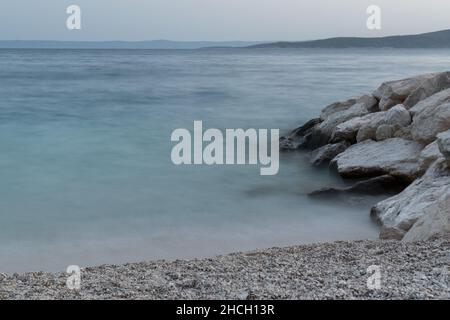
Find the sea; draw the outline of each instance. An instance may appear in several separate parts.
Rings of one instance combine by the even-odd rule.
[[[330,199],[315,199],[308,196],[309,192],[328,186],[349,185],[328,168],[315,168],[310,165],[308,151],[281,153],[279,174],[272,176],[261,176],[257,165],[176,166],[171,160],[171,133],[178,128],[193,130],[193,121],[202,120],[204,128],[233,129],[279,129],[282,134],[319,115],[321,109],[333,102],[373,91],[381,82],[431,72],[449,71],[450,50],[350,49],[275,49],[211,48],[194,50],[0,50],[0,272],[63,271],[70,265],[84,266],[153,260],[209,257],[238,251],[340,240],[376,239],[379,227],[369,217],[370,206],[388,196],[360,196]]]

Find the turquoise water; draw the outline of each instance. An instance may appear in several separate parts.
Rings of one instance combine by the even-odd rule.
[[[175,167],[170,160],[170,133],[177,128],[192,128],[194,120],[202,120],[205,128],[279,128],[284,132],[317,115],[328,103],[372,90],[382,81],[426,72],[441,71],[450,67],[450,51],[358,50],[211,50],[194,51],[60,50],[0,50],[0,271],[63,270],[70,264],[85,265],[167,258],[201,257],[234,251],[320,241],[371,238],[377,237],[377,228],[369,219],[368,209],[378,198],[354,198],[341,202],[313,201],[304,195],[311,190],[332,184],[344,184],[330,171],[310,168],[306,153],[282,154],[279,175],[260,177],[258,167]]]

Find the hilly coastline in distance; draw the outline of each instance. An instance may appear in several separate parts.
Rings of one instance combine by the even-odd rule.
[[[441,31],[412,35],[394,36],[370,38],[354,37],[340,37],[309,41],[291,42],[277,42],[252,45],[248,48],[372,48],[450,48],[450,29]]]

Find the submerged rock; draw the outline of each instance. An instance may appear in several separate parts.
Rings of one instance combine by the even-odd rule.
[[[440,158],[428,169],[424,176],[415,181],[402,192],[395,196],[381,202],[372,208],[371,212],[371,216],[377,220],[384,228],[394,228],[400,230],[405,234],[403,239],[409,241],[430,239],[437,236],[449,233],[450,229],[449,221],[450,209],[450,170],[446,168],[444,159]],[[398,237],[392,237],[394,240]]]
[[[336,156],[346,150],[349,146],[349,144],[345,142],[339,142],[341,143],[329,144],[324,146],[317,149],[312,152],[311,156],[310,163],[315,166],[319,166],[325,164],[326,164],[330,161]]]
[[[389,175],[384,175],[382,176],[376,177],[357,182],[351,186],[342,188],[337,188],[333,187],[320,189],[310,193],[309,196],[316,197],[330,197],[339,195],[352,194],[359,194],[378,195],[391,193],[398,193],[402,191],[406,186],[405,182],[397,179]]]
[[[340,175],[346,178],[355,178],[377,176],[387,174],[410,181],[414,180],[419,174],[419,168],[418,157],[424,146],[416,142],[399,138],[393,138],[378,142],[371,140],[367,140],[352,146],[332,160],[330,165],[336,168]]]

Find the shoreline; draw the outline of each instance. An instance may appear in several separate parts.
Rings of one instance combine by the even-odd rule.
[[[194,299],[236,299],[240,300],[263,299],[450,299],[450,239],[440,239],[431,241],[409,242],[371,240],[351,241],[343,241],[241,252],[204,259],[180,260],[168,261],[164,260],[118,265],[105,265],[81,269],[81,290],[69,290],[66,285],[69,274],[36,272],[10,275],[0,274],[0,299]],[[379,289],[368,289],[367,282],[372,275],[369,267],[376,265],[380,268],[381,281]]]
[[[311,151],[311,164],[315,166],[327,165],[345,178],[360,180],[351,186],[343,188],[330,187],[312,192],[310,196],[333,197],[341,195],[364,194],[373,195],[393,189],[395,195],[374,205],[369,215],[381,225],[379,240],[342,241],[242,252],[202,259],[143,262],[82,268],[81,290],[70,291],[66,286],[68,274],[36,272],[8,275],[0,273],[0,299],[418,299],[450,299],[450,71],[385,82],[373,93],[334,103],[323,109],[320,118],[313,119],[280,140],[282,149],[292,151],[303,149]],[[367,282],[371,275],[369,269],[374,266],[380,269],[381,287],[374,289],[368,287]]]

